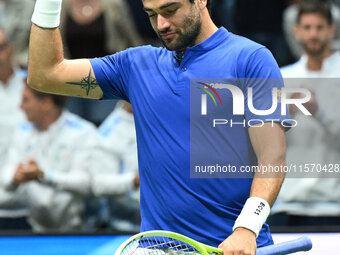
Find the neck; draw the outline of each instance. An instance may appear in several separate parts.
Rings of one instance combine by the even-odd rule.
[[[196,41],[195,44],[196,45],[204,41],[214,34],[218,29],[216,25],[213,22],[211,18],[207,9],[205,9],[202,14],[202,21],[201,32]]]
[[[40,123],[35,123],[36,128],[41,131],[44,131],[48,129],[52,124],[58,120],[61,114],[61,111],[58,109],[54,109],[49,113],[45,113],[43,118],[42,119]]]
[[[319,71],[322,69],[322,65],[325,58],[329,57],[332,53],[332,50],[329,48],[327,48],[322,54],[318,55],[314,55],[308,54],[307,57],[307,68],[310,70],[315,71]]]
[[[13,68],[3,68],[5,69],[0,68],[0,81],[1,81],[5,84],[7,83],[10,78],[13,74],[14,71]]]

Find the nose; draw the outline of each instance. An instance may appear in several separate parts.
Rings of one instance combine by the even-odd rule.
[[[314,38],[318,36],[319,32],[317,28],[314,27],[310,29],[309,34],[312,38]]]
[[[170,27],[170,23],[169,23],[168,19],[167,19],[161,15],[159,14],[157,17],[157,27],[158,31],[162,31],[165,30]]]

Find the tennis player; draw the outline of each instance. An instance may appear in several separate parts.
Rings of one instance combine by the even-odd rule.
[[[141,231],[160,229],[181,233],[201,242],[222,248],[225,255],[234,254],[255,254],[256,246],[265,246],[273,243],[268,225],[264,224],[279,191],[283,178],[203,179],[190,179],[190,113],[189,108],[190,100],[189,91],[191,78],[203,77],[264,78],[281,77],[279,69],[271,54],[266,48],[247,39],[233,35],[224,28],[217,28],[212,21],[208,9],[209,4],[207,0],[143,0],[144,8],[155,31],[164,44],[165,48],[158,48],[147,46],[132,48],[104,58],[69,60],[64,59],[62,42],[58,27],[59,23],[61,0],[37,0],[32,20],[33,24],[30,39],[28,80],[35,89],[47,92],[96,99],[110,99],[117,98],[129,101],[132,105],[135,119],[138,147],[141,193]],[[225,156],[231,162],[245,162],[250,165],[254,154],[259,165],[285,166],[285,139],[284,130],[280,123],[283,117],[276,112],[268,116],[256,116],[265,124],[251,127],[247,126],[239,128],[238,132],[224,132],[222,136],[228,141]],[[258,109],[266,109],[271,103],[272,98],[262,91],[270,84],[258,82],[253,100]],[[243,116],[247,120],[255,117],[247,110]],[[265,119],[275,119],[273,124]]]

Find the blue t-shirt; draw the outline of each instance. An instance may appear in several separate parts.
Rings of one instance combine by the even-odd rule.
[[[270,52],[264,47],[247,39],[230,33],[225,28],[221,28],[209,38],[196,46],[187,48],[182,62],[179,64],[174,57],[175,53],[166,49],[147,46],[131,48],[116,54],[102,58],[91,59],[96,78],[104,93],[103,99],[118,98],[128,100],[133,106],[137,137],[141,190],[141,214],[142,220],[141,231],[162,229],[180,233],[207,244],[217,246],[232,233],[232,227],[250,193],[252,179],[202,178],[190,178],[190,79],[203,77],[208,78],[260,78],[281,77],[279,69]],[[241,127],[239,134],[226,132],[223,135],[231,146],[230,153],[224,155],[234,162],[239,158],[246,164],[251,164],[252,152],[246,127]],[[258,247],[271,244],[272,240],[268,226],[265,223],[257,240]],[[272,97],[263,98],[260,88],[254,99],[258,110],[262,106],[267,109]],[[246,110],[245,118],[252,118],[251,113]],[[277,119],[283,119],[276,112],[272,114]],[[256,119],[268,118],[268,116],[256,116]]]

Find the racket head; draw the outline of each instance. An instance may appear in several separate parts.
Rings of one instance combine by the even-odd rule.
[[[220,255],[223,253],[221,249],[206,245],[180,234],[174,232],[157,230],[158,231],[149,231],[140,233],[133,236],[123,243],[116,251],[115,255],[200,255],[208,255],[212,253]]]

